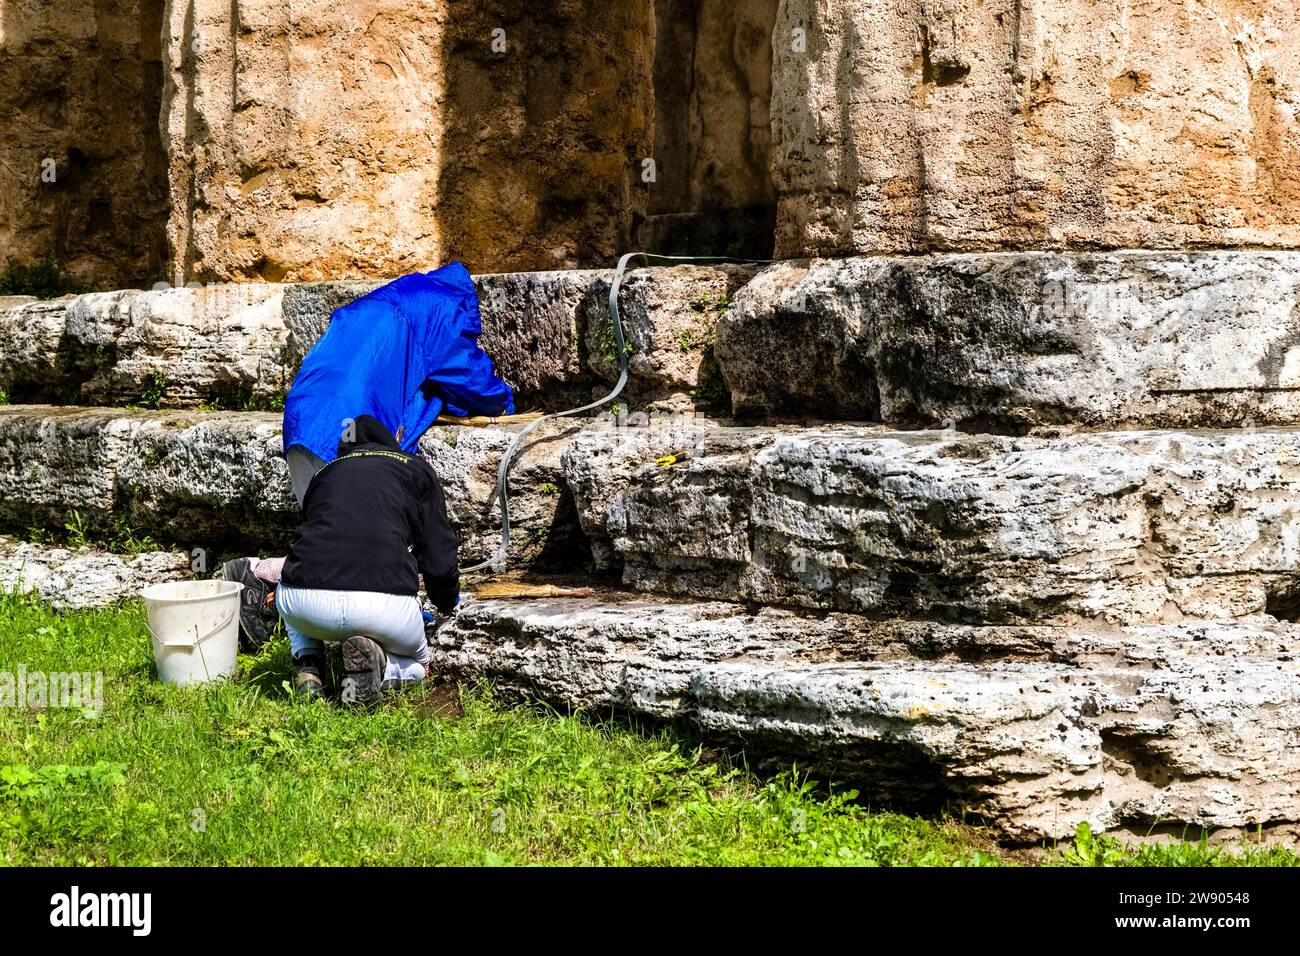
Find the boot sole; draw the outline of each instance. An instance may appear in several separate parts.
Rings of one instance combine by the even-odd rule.
[[[345,675],[341,692],[342,702],[361,707],[368,707],[378,702],[382,695],[382,680],[386,662],[385,654],[376,642],[366,637],[356,636],[346,639],[342,644],[341,651]]]

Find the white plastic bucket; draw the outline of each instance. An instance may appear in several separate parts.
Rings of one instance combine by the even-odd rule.
[[[159,677],[165,683],[181,686],[207,682],[231,675],[235,672],[238,648],[240,593],[245,585],[238,582],[214,579],[154,584],[142,590]]]

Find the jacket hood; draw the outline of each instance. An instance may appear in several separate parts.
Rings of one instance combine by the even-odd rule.
[[[400,446],[393,434],[376,418],[368,414],[358,416],[354,419],[350,437],[346,432],[337,447],[337,456],[340,457],[366,446],[379,446],[394,451],[401,451]]]

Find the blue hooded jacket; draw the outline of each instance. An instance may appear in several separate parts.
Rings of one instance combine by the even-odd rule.
[[[476,344],[481,331],[477,294],[467,269],[457,261],[432,272],[408,274],[335,311],[326,331],[307,354],[286,398],[283,425],[284,450],[299,444],[326,462],[332,461],[348,421],[364,414],[373,416],[394,434],[403,450],[414,454],[420,438],[444,409],[453,416],[514,414],[513,390],[496,375],[490,357]]]

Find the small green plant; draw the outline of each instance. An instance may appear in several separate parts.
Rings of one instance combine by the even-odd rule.
[[[151,375],[150,383],[143,391],[139,399],[139,404],[145,408],[156,409],[165,394],[168,382],[165,375],[160,371],[154,371]]]
[[[0,406],[8,405],[11,404],[9,393],[5,390],[0,390]]]
[[[271,411],[279,412],[283,412],[287,396],[287,392],[281,391],[271,396],[268,404]]]
[[[79,549],[88,545],[88,524],[82,515],[76,510],[72,510],[65,521],[64,525],[69,545],[75,549]]]
[[[599,354],[608,362],[612,364],[618,364],[619,356],[612,318],[601,324],[598,328],[596,336],[596,343]],[[625,337],[623,348],[623,355],[630,355],[633,351],[631,342]]]
[[[1063,855],[1064,861],[1070,865],[1094,867],[1101,866],[1113,866],[1122,863],[1126,854],[1124,846],[1117,838],[1094,834],[1089,824],[1085,821],[1077,825],[1072,848],[1067,849]]]
[[[703,293],[690,303],[693,310],[700,312],[713,312],[718,313],[725,312],[730,306],[730,299],[724,295],[716,298]]]
[[[218,395],[209,401],[199,405],[198,410],[205,412],[236,411],[263,411],[273,408],[276,398],[262,399],[257,398],[250,389],[242,389],[230,393]],[[283,410],[283,399],[281,395],[279,410]]]
[[[112,540],[108,542],[111,546],[111,550],[134,555],[159,550],[157,542],[149,535],[140,535],[130,526],[128,514],[124,511],[118,513],[114,520],[115,532]]]
[[[700,404],[713,406],[724,407],[730,404],[730,394],[726,384],[715,361],[709,355],[700,368],[697,387],[689,391],[690,397]]]
[[[34,526],[27,529],[26,539],[35,544],[45,544],[49,542],[51,537],[48,529]]]
[[[560,490],[559,486],[555,483],[551,482],[545,482],[539,486],[539,493],[546,496],[553,496],[559,494]]]

